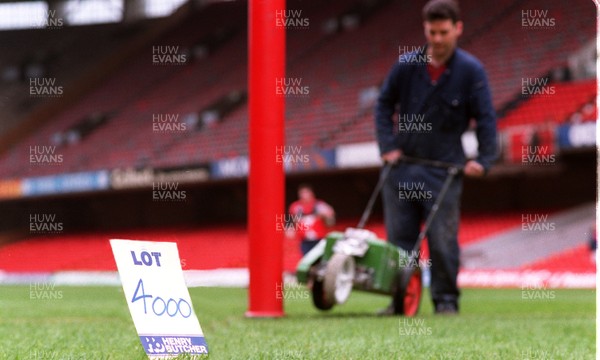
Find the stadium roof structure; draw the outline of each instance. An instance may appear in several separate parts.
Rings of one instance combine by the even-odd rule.
[[[82,25],[100,23],[114,23],[128,20],[168,16],[181,6],[191,0],[63,0],[0,0],[0,29],[19,29],[42,28],[48,26],[48,21],[57,20],[66,25]],[[210,2],[197,0],[196,5],[202,5]]]

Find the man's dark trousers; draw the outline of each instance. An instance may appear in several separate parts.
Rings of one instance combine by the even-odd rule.
[[[383,188],[383,202],[386,219],[387,238],[394,244],[407,251],[412,251],[421,229],[439,194],[448,173],[445,169],[401,162],[397,165],[393,166]],[[459,249],[457,235],[460,212],[460,200],[462,189],[462,175],[456,175],[447,192],[426,234],[430,251],[432,280],[430,290],[434,305],[443,302],[458,303],[459,291],[457,285],[457,278],[459,267]]]

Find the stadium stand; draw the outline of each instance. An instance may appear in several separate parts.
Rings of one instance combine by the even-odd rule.
[[[6,47],[12,49],[4,54],[0,60],[1,81],[3,85],[0,91],[0,98],[12,100],[2,102],[3,110],[0,116],[1,121],[0,130],[4,131],[15,124],[20,119],[36,106],[51,98],[31,97],[29,91],[29,77],[52,77],[60,80],[61,85],[65,85],[82,75],[101,59],[98,55],[109,54],[117,49],[120,44],[140,33],[146,31],[155,21],[150,20],[141,22],[135,25],[127,24],[104,24],[75,27],[65,27],[48,31],[41,31],[36,29],[3,31],[2,43]]]
[[[546,270],[555,272],[566,271],[578,273],[596,273],[596,264],[591,259],[591,253],[589,247],[586,245],[581,245],[571,249],[528,265],[522,267],[523,270]]]
[[[247,154],[247,54],[246,2],[236,1],[212,4],[199,10],[187,9],[187,14],[168,31],[149,38],[144,49],[133,54],[101,83],[59,114],[51,117],[16,145],[0,155],[0,179],[5,179],[117,168],[164,168],[203,163]],[[404,14],[419,14],[421,3],[383,0],[372,7],[361,7],[359,1],[334,0],[314,2],[289,0],[289,9],[300,9],[310,21],[310,27],[288,32],[288,77],[309,88],[309,96],[288,96],[286,112],[286,145],[329,150],[337,145],[373,141],[372,101],[361,105],[361,92],[377,87],[398,56],[400,47],[417,47],[423,44],[421,25],[420,16],[399,17]],[[518,161],[522,146],[531,144],[533,131],[537,134],[539,144],[554,147],[556,126],[567,123],[591,122],[597,118],[595,80],[554,79],[548,74],[564,69],[569,55],[594,38],[593,29],[580,19],[590,18],[591,5],[581,1],[572,2],[570,12],[561,11],[561,1],[524,0],[499,0],[490,8],[474,0],[461,0],[467,25],[461,42],[463,47],[481,59],[488,71],[496,108],[502,115],[499,125],[505,136],[506,161]],[[150,21],[134,28],[129,25],[99,25],[61,29],[60,43],[54,33],[31,30],[7,32],[5,39],[10,55],[2,58],[0,69],[7,69],[34,57],[53,76],[67,84],[93,70],[99,54],[107,54],[134,41],[135,35],[148,31]],[[35,237],[1,247],[0,262],[7,271],[115,270],[107,239],[117,233],[97,232]],[[247,265],[247,234],[244,225],[235,225],[227,228],[139,230],[119,231],[118,237],[159,240],[176,240],[182,250],[199,254],[187,263],[188,268],[243,267]],[[468,214],[461,219],[460,245],[469,245],[519,225],[521,221],[517,211],[488,214]],[[30,109],[48,99],[31,99],[18,80],[0,90],[0,98],[11,97],[16,107],[7,109],[1,119],[27,115]],[[578,271],[591,271],[584,248],[578,248],[529,265],[522,269],[558,269],[554,263],[582,264]],[[538,31],[521,27],[521,10],[545,8],[556,21],[555,29]],[[30,147],[54,144],[64,160],[59,166],[27,166]],[[522,96],[523,78],[549,79],[547,86],[555,90],[556,96]],[[153,47],[177,46],[176,54],[187,58],[180,64],[153,64]],[[155,131],[154,119],[170,118],[186,125],[186,130]],[[296,244],[286,243],[285,268],[292,271],[299,257]],[[386,237],[383,224],[378,222],[369,227],[381,237]],[[83,132],[71,142],[63,141],[74,128]],[[341,231],[355,222],[343,220],[336,228]],[[24,51],[37,47],[41,56]],[[85,254],[96,254],[92,263]]]
[[[0,175],[4,177],[47,175],[57,170],[50,167],[23,168],[28,146],[35,144],[49,144],[54,134],[62,132],[89,115],[89,108],[112,115],[106,124],[75,145],[59,149],[65,159],[58,172],[70,172],[132,166],[175,166],[246,154],[247,107],[242,104],[223,118],[219,126],[199,131],[156,135],[152,130],[152,115],[175,114],[180,122],[186,115],[196,113],[230,92],[246,88],[245,54],[246,50],[245,3],[235,2],[214,4],[201,11],[193,12],[173,30],[153,40],[151,44],[175,44],[191,58],[182,66],[158,66],[152,64],[150,50],[138,54],[103,84],[77,104],[55,118],[0,158]],[[338,144],[373,140],[370,111],[361,110],[358,101],[360,90],[380,83],[402,46],[412,47],[421,46],[419,17],[410,17],[395,31],[389,27],[400,14],[420,11],[418,3],[384,2],[360,24],[359,28],[343,29],[343,15],[356,8],[350,3],[330,0],[325,7],[301,5],[312,25],[308,29],[290,32],[288,77],[301,81],[310,90],[308,97],[290,97],[287,102],[286,143],[307,148],[330,148]],[[594,37],[588,28],[560,26],[566,22],[575,23],[587,10],[582,2],[577,2],[572,12],[561,13],[558,1],[545,6],[556,19],[556,31],[536,31],[522,28],[519,21],[524,3],[517,1],[503,1],[484,13],[476,1],[462,1],[462,6],[468,25],[464,37],[465,47],[479,57],[488,69],[496,107],[501,107],[518,96],[523,76],[540,77],[565,63],[567,55]],[[551,112],[558,123],[593,97],[594,81],[580,85],[556,84],[557,91],[565,91],[565,98],[552,103],[561,108],[537,107],[544,98],[535,98],[500,121],[501,127],[545,121]],[[221,29],[223,43],[207,57],[194,58],[194,46],[216,37],[214,27]],[[334,34],[325,33],[320,25],[328,21],[338,22],[339,31]],[[519,60],[507,62],[499,54],[511,54]],[[530,108],[541,108],[549,113],[530,114]],[[526,6],[534,9],[540,1],[533,1]],[[292,1],[288,7],[300,6]],[[500,31],[483,31],[492,27]]]
[[[596,80],[586,80],[566,83],[550,83],[546,85],[547,93],[551,92],[557,96],[535,95],[527,101],[522,103],[519,107],[508,112],[506,116],[498,123],[499,129],[503,129],[516,126],[546,124],[557,125],[570,121],[572,115],[594,100],[596,96]],[[588,114],[587,121],[594,120]]]
[[[110,246],[105,239],[117,237],[136,239],[152,239],[156,241],[176,241],[181,252],[197,254],[192,258],[186,260],[185,269],[243,268],[247,266],[248,233],[244,225],[223,227],[216,226],[199,229],[164,229],[144,230],[140,229],[115,232],[107,232],[64,234],[42,236],[7,245],[0,249],[0,261],[3,270],[13,272],[50,272],[70,270],[86,270],[101,271],[116,270]],[[519,225],[520,215],[513,213],[499,214],[467,214],[461,219],[460,240],[462,245],[470,244]],[[301,255],[295,241],[286,241],[284,249],[284,263],[286,271],[293,271]],[[386,237],[383,222],[374,222],[368,228],[380,237]],[[342,221],[335,226],[335,230],[342,231],[348,227],[356,225],[353,221]]]

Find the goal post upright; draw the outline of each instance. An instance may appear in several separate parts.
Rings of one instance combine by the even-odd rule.
[[[249,270],[248,307],[246,317],[280,317],[284,315],[283,306],[283,234],[277,231],[276,222],[284,213],[285,174],[283,164],[277,161],[276,154],[284,146],[284,133],[285,99],[275,92],[276,79],[285,78],[285,27],[277,25],[276,17],[284,12],[286,4],[285,0],[250,0],[248,5],[248,68],[249,108],[249,160],[248,193]]]

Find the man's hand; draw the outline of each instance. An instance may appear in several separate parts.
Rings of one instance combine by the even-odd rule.
[[[466,176],[473,177],[481,177],[485,174],[485,170],[483,166],[476,161],[474,160],[469,160],[465,165],[464,169],[464,173]]]
[[[402,154],[401,150],[397,149],[398,150],[393,150],[381,155],[382,160],[386,163],[389,163],[394,164],[398,162],[402,155]]]

